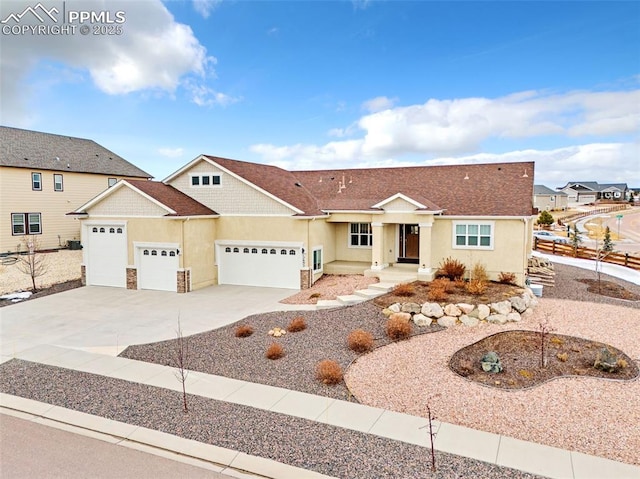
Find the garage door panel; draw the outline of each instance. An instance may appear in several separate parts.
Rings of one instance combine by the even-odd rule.
[[[179,265],[178,257],[176,249],[172,248],[162,248],[144,247],[139,250],[138,281],[138,285],[139,289],[145,289],[169,291],[177,292],[177,272]]]
[[[87,253],[88,257],[87,274],[87,283],[91,285],[121,287],[126,287],[127,245],[126,231],[123,225],[105,225],[88,226],[88,238]]]
[[[254,286],[299,289],[299,273],[302,263],[300,248],[267,246],[256,244],[249,246],[221,246],[218,264],[219,268],[219,284],[226,284],[245,285]]]

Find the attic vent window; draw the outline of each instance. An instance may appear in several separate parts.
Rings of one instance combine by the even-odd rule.
[[[210,174],[199,174],[190,176],[191,180],[191,187],[216,187],[221,185],[221,174],[208,173]]]

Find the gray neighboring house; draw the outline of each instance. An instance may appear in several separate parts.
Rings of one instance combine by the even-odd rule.
[[[568,195],[561,191],[555,191],[543,185],[534,185],[534,191],[533,206],[540,211],[549,211],[566,210],[568,206]]]
[[[92,140],[8,127],[0,126],[0,254],[26,250],[25,238],[28,234],[37,238],[39,249],[54,249],[66,246],[69,241],[80,240],[80,222],[66,214],[93,198],[122,179],[149,179],[153,176],[140,169],[123,158]]]
[[[586,204],[593,203],[597,201],[615,202],[619,201],[624,202],[629,200],[629,189],[626,183],[599,184],[594,181],[586,181],[582,182],[569,182],[564,186],[557,190],[568,194],[568,200],[569,204]]]

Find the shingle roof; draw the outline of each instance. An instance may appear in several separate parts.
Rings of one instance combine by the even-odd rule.
[[[157,181],[137,180],[125,180],[125,181],[162,204],[175,211],[175,215],[169,214],[166,216],[197,216],[218,215],[214,211],[173,187]]]
[[[543,185],[534,185],[534,195],[548,195],[567,196],[567,194],[562,191],[559,191],[553,190]]]
[[[426,206],[426,211],[442,211],[446,215],[517,216],[531,216],[532,210],[534,162],[461,165],[327,170],[289,171],[273,166],[228,159],[211,156],[205,157],[302,211],[304,215],[317,215],[332,211],[381,211],[373,206],[382,201],[400,193]],[[344,188],[340,189],[339,184],[344,180]]]
[[[151,178],[152,176],[111,151],[91,140],[15,128],[0,126],[0,166],[16,167],[43,170],[51,170],[145,178]]]

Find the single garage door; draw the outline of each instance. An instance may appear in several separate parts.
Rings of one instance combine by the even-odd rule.
[[[179,266],[178,256],[176,248],[164,248],[142,247],[138,249],[139,258],[138,277],[138,289],[145,289],[170,291],[177,292],[177,270]]]
[[[302,266],[301,248],[288,246],[268,246],[259,244],[238,246],[221,244],[218,250],[218,283],[223,284],[229,284],[281,288],[300,289],[300,270]]]
[[[127,242],[125,226],[121,224],[105,224],[101,225],[91,225],[87,227],[87,239],[85,246],[88,260],[87,269],[87,284],[101,286],[126,287],[127,247]]]

